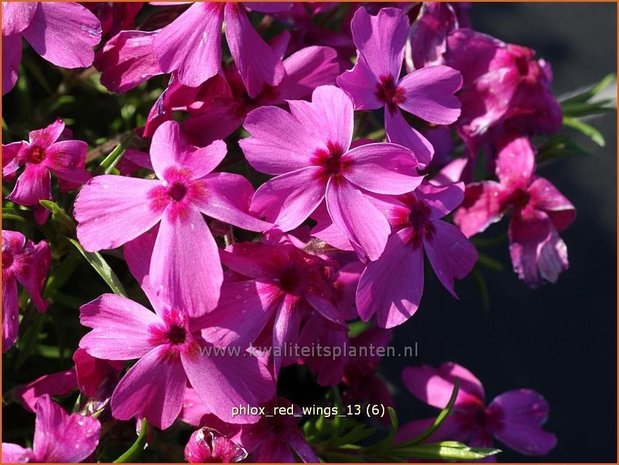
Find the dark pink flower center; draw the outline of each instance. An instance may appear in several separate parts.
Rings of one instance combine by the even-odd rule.
[[[316,166],[321,167],[321,177],[326,179],[332,176],[336,176],[341,174],[349,169],[351,164],[351,160],[343,158],[344,150],[340,145],[329,141],[327,145],[327,150],[321,149],[315,152],[314,157],[311,161]]]
[[[170,185],[167,191],[169,197],[175,201],[180,201],[184,198],[187,193],[187,187],[183,183],[179,182],[175,182]]]
[[[42,148],[37,146],[33,146],[28,153],[27,162],[33,164],[38,164],[42,162],[45,158],[45,150]]]
[[[384,102],[387,108],[391,113],[395,112],[397,105],[402,103],[405,101],[404,90],[396,84],[392,76],[381,76],[379,79],[380,83],[377,85],[376,96],[380,101]]]
[[[13,254],[9,251],[3,251],[2,254],[2,268],[4,269],[8,269],[12,264],[14,259]]]
[[[279,287],[287,293],[296,293],[301,286],[302,282],[302,278],[300,272],[295,268],[289,268],[283,271],[279,279]]]
[[[511,201],[515,208],[520,209],[524,209],[528,204],[530,200],[530,194],[526,190],[522,189],[518,189],[511,195]]]
[[[173,344],[181,344],[185,343],[186,339],[186,332],[185,328],[181,326],[176,324],[172,324],[169,328],[166,335],[167,339]]]
[[[435,228],[430,218],[430,209],[424,202],[414,199],[410,207],[410,211],[408,221],[413,230],[413,234],[411,238],[412,245],[418,246],[423,238],[431,239],[435,232]]]

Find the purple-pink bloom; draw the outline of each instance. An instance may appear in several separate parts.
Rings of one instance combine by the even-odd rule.
[[[493,447],[493,437],[513,449],[525,455],[545,455],[556,445],[557,437],[541,428],[548,418],[549,407],[545,399],[538,392],[528,389],[519,389],[506,392],[494,398],[486,408],[484,390],[480,381],[467,369],[452,362],[443,363],[438,369],[426,365],[405,368],[402,374],[403,382],[414,397],[431,406],[442,409],[446,407],[453,391],[455,381],[459,381],[459,391],[453,409],[444,422],[428,440],[433,442],[445,440],[454,440],[464,442],[473,447]],[[411,422],[402,426],[395,439],[400,442],[412,439],[429,427],[434,422],[433,418]]]
[[[401,113],[401,109],[433,124],[447,125],[456,121],[460,115],[460,100],[453,95],[462,85],[462,77],[458,71],[444,65],[426,67],[414,71],[400,78],[405,46],[409,29],[408,16],[399,8],[382,8],[376,16],[369,15],[364,7],[359,7],[350,25],[357,50],[357,62],[353,68],[338,77],[337,82],[352,98],[356,110],[373,110],[384,107],[385,127],[389,141],[409,147],[414,152],[421,164],[428,166],[434,152],[432,145],[416,130],[410,126]]]
[[[55,463],[70,463],[81,462],[90,456],[95,450],[98,444],[101,426],[98,419],[76,413],[68,415],[62,407],[56,403],[47,395],[43,395],[37,402],[35,408],[36,417],[33,444],[32,448],[24,448],[16,444],[8,443],[2,443],[2,463],[48,462]]]
[[[65,68],[83,68],[91,65],[94,58],[93,47],[101,41],[101,25],[97,17],[77,2],[2,2],[2,94],[4,95],[12,89],[17,81],[22,52],[21,38],[24,38],[40,56],[55,65]]]
[[[182,308],[195,318],[214,308],[218,301],[223,275],[217,245],[203,217],[203,213],[224,222],[247,229],[257,231],[268,229],[270,225],[247,214],[254,189],[245,178],[237,174],[212,172],[226,154],[226,144],[219,140],[204,148],[193,147],[184,138],[176,121],[162,123],[153,136],[149,154],[157,179],[142,179],[108,175],[94,177],[82,188],[75,202],[75,217],[78,222],[77,236],[87,251],[116,248],[134,239],[159,225],[151,261],[149,275],[150,283],[177,308]]]
[[[15,389],[15,398],[21,401],[23,408],[31,412],[35,412],[36,404],[41,397],[45,395],[52,396],[63,396],[68,394],[77,388],[77,381],[75,369],[71,369],[44,375],[22,386]]]
[[[187,443],[184,450],[184,456],[188,463],[233,463],[242,461],[248,456],[247,452],[244,448],[213,428],[203,427],[194,432]]]
[[[313,92],[312,101],[289,101],[290,113],[280,108],[271,106],[256,109],[247,116],[243,127],[252,135],[239,142],[249,163],[258,171],[276,176],[258,188],[252,201],[252,210],[264,216],[285,231],[294,229],[307,219],[325,198],[330,218],[371,261],[377,259],[384,249],[390,229],[386,217],[369,201],[370,193],[385,194],[401,194],[412,191],[420,184],[422,177],[417,174],[418,161],[410,150],[397,144],[375,142],[350,149],[353,133],[353,106],[349,97],[339,88],[332,86],[320,86]]]
[[[571,224],[575,217],[575,207],[550,182],[543,178],[535,176],[535,151],[527,137],[517,137],[504,144],[500,150],[496,163],[496,173],[499,181],[484,181],[467,185],[464,203],[456,213],[454,219],[464,234],[468,237],[483,231],[490,225],[500,220],[505,212],[511,208],[512,216],[509,225],[510,252],[514,270],[528,286],[537,286],[545,282],[556,282],[561,272],[569,267],[566,245],[558,234]]]
[[[254,29],[250,22],[243,4],[231,2],[220,3],[212,2],[200,2],[193,4],[176,19],[158,32],[154,40],[155,51],[161,68],[166,73],[175,72],[181,84],[192,87],[198,86],[221,71],[222,54],[221,33],[224,20],[226,24],[225,34],[230,52],[251,98],[261,91],[264,85],[277,85],[284,76],[284,70],[281,60]],[[290,3],[270,4],[250,4],[250,8],[265,12],[280,11],[290,8]]]
[[[441,219],[461,204],[464,196],[464,185],[460,183],[441,186],[424,183],[416,191],[397,198],[385,198],[383,209],[387,211],[394,229],[380,258],[368,264],[360,279],[356,299],[359,314],[365,322],[376,314],[378,326],[387,329],[403,323],[415,313],[421,301],[424,283],[424,250],[435,273],[445,288],[455,297],[454,279],[462,279],[471,271],[477,259],[477,251],[457,227]]]
[[[51,262],[51,251],[47,242],[41,241],[37,244],[25,238],[23,234],[15,231],[3,230],[2,235],[2,351],[5,352],[15,344],[18,335],[19,323],[18,317],[19,305],[18,283],[22,285],[30,295],[33,303],[39,312],[45,312],[48,305],[41,293]]]
[[[256,417],[248,415],[232,416],[232,408],[244,404],[256,405],[270,399],[274,393],[274,384],[267,368],[254,357],[244,354],[208,354],[206,350],[209,346],[193,328],[186,309],[169,304],[149,294],[155,313],[124,297],[111,294],[105,294],[80,308],[80,322],[93,330],[80,339],[80,347],[94,357],[109,360],[129,360],[138,359],[116,386],[111,399],[112,414],[116,419],[146,418],[150,424],[162,429],[168,428],[180,414],[188,381],[209,410],[223,420],[233,423],[249,423],[259,421]]]
[[[344,319],[334,302],[334,293],[331,283],[327,278],[326,269],[334,264],[321,257],[304,252],[287,240],[280,243],[266,243],[250,242],[234,244],[222,252],[222,261],[229,269],[245,278],[245,280],[224,282],[218,307],[201,321],[204,337],[215,344],[226,346],[232,344],[248,347],[265,330],[274,348],[279,349],[281,355],[274,353],[275,374],[279,372],[280,366],[290,358],[282,355],[284,347],[298,341],[300,332],[308,319],[316,315],[344,328]]]
[[[173,118],[173,112],[186,111],[189,115],[181,124],[184,133],[198,145],[204,145],[216,139],[225,138],[241,126],[245,118],[250,111],[264,105],[277,105],[284,104],[286,100],[294,100],[308,98],[315,87],[322,85],[335,83],[335,79],[340,72],[340,67],[336,60],[336,51],[328,47],[312,46],[297,51],[283,60],[285,75],[276,86],[266,85],[254,96],[250,96],[236,67],[225,67],[220,74],[213,77],[197,88],[187,88],[174,79],[155,103],[147,119],[144,136],[149,137],[161,122]]]
[[[62,136],[66,126],[62,120],[58,119],[45,128],[29,132],[29,140],[16,142],[2,146],[3,152],[3,178],[12,179],[17,176],[17,180],[14,189],[6,198],[19,205],[32,206],[35,214],[35,220],[39,223],[44,223],[48,217],[47,210],[38,204],[40,200],[51,200],[51,173],[59,179],[59,186],[62,191],[68,191],[77,188],[86,182],[91,176],[85,168],[86,156],[88,147],[85,141],[63,139]],[[18,170],[23,167],[23,173],[17,174]]]

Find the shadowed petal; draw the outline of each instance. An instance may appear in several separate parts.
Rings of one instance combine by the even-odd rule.
[[[18,335],[19,327],[18,315],[19,311],[17,284],[14,278],[9,276],[3,276],[2,283],[2,351],[5,352],[11,348],[15,343]]]
[[[2,95],[4,95],[12,89],[18,80],[19,70],[22,54],[22,44],[21,35],[17,34],[2,36]]]
[[[7,199],[21,205],[38,205],[40,200],[46,200],[51,198],[51,178],[48,168],[42,164],[29,164],[18,178],[15,187]]]
[[[534,391],[526,389],[521,389],[507,392],[496,397],[489,406],[489,410],[498,413],[501,420],[501,427],[493,433],[496,438],[511,448],[525,455],[545,455],[556,446],[557,439],[554,434],[543,430],[542,426],[546,421],[549,411],[549,407],[546,401],[541,395]]]
[[[345,72],[337,78],[337,84],[349,95],[353,102],[355,110],[372,110],[380,108],[384,105],[384,102],[378,99],[376,93],[380,83],[378,79],[371,70],[362,56],[358,54],[356,63],[352,69]]]
[[[149,423],[160,429],[165,429],[172,425],[180,413],[186,387],[187,379],[179,355],[167,344],[156,347],[146,354],[130,369],[119,383],[114,391],[111,400],[112,415],[116,418],[122,420],[128,420],[135,417],[147,419]]]
[[[487,227],[501,219],[503,214],[501,200],[503,197],[504,188],[498,183],[491,180],[467,185],[463,201],[460,207],[454,214],[454,221],[459,227],[466,237],[470,237],[485,230]]]
[[[227,2],[225,7],[226,37],[230,51],[249,96],[254,97],[260,93],[265,85],[277,86],[286,74],[281,60],[254,29],[248,18],[243,5],[239,3]]]
[[[419,163],[421,169],[428,166],[434,154],[434,149],[431,143],[420,133],[408,123],[397,108],[393,113],[388,108],[385,112],[385,128],[388,141],[397,144],[407,147],[413,151]]]
[[[359,314],[364,321],[368,321],[375,314],[377,318],[377,324],[382,328],[390,328],[403,323],[415,313],[419,305],[423,291],[424,280],[423,263],[423,255],[421,247],[417,247],[407,244],[407,236],[411,233],[407,228],[391,235],[381,257],[377,260],[368,264],[360,278],[356,296],[356,302]]]

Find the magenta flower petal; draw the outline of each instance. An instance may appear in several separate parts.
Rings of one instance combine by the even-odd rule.
[[[241,281],[239,282],[226,282],[222,285],[221,294],[217,307],[211,312],[200,319],[200,326],[203,326],[202,337],[208,342],[220,347],[237,346],[245,348],[255,341],[267,324],[269,319],[273,317],[274,303],[281,296],[281,292],[274,285],[252,281]]]
[[[217,245],[200,212],[194,206],[187,206],[180,214],[175,214],[174,205],[170,205],[164,213],[159,229],[151,262],[149,278],[152,285],[172,307],[186,310],[191,317],[200,317],[214,308],[218,302],[223,276]],[[194,270],[200,270],[199,274]]]
[[[533,148],[527,137],[520,137],[512,140],[502,148],[496,161],[496,173],[502,185],[515,188],[522,187],[526,187],[535,169],[535,156]]]
[[[77,231],[78,238],[86,250],[91,251],[116,248],[149,230],[160,220],[163,208],[151,200],[150,191],[161,184],[157,181],[108,175],[94,177],[80,190],[74,205],[74,215],[78,222]]]
[[[2,4],[2,29],[3,41],[10,35],[19,34],[29,26],[36,12],[38,4],[35,2],[7,2]]]
[[[317,289],[313,288],[308,288],[304,294],[304,296],[310,305],[321,315],[325,318],[337,324],[346,325],[338,308],[333,304],[331,300],[326,297]]]
[[[358,54],[357,58],[357,62],[352,69],[345,72],[337,78],[337,83],[350,97],[354,104],[355,110],[374,110],[382,107],[385,103],[378,98],[376,90],[379,88],[380,84],[379,80],[366,63],[362,55]]]
[[[3,277],[2,282],[2,352],[5,352],[14,346],[19,332],[19,323],[18,319],[19,309],[19,305],[17,284],[14,277]]]
[[[51,400],[48,395],[44,395],[38,401],[35,408],[36,414],[33,450],[36,462],[69,463],[82,461],[92,454],[98,445],[101,426],[97,419],[76,413],[68,415],[61,406]]]
[[[3,169],[2,174],[3,178],[13,179],[15,173],[19,168],[19,162],[16,158],[25,143],[24,141],[20,141],[7,144],[2,144],[2,165]]]
[[[204,148],[198,148],[188,143],[180,130],[180,125],[175,121],[166,121],[159,126],[153,135],[150,152],[153,168],[159,179],[166,179],[171,176],[166,172],[172,168],[179,168],[189,170],[191,179],[201,178],[215,169],[226,155],[226,144],[222,141],[216,141]]]
[[[335,83],[335,79],[340,70],[340,66],[337,60],[337,52],[333,49],[329,47],[317,46],[310,46],[302,49],[294,53],[283,61],[283,65],[286,73],[278,87],[281,99],[286,100],[300,99],[310,95],[313,90],[318,86]]]
[[[10,35],[2,35],[2,95],[4,95],[12,89],[18,80],[19,70],[22,54],[22,46],[21,35],[17,34]],[[22,4],[24,3],[12,3],[9,5]]]
[[[422,248],[408,245],[406,239],[410,229],[404,229],[390,236],[382,256],[376,261],[369,263],[360,278],[356,298],[356,302],[359,314],[364,321],[368,321],[375,314],[377,318],[377,324],[382,328],[391,328],[403,323],[411,317],[417,309],[421,300],[423,289],[424,277]]]
[[[203,427],[192,434],[184,450],[185,459],[190,463],[210,463],[214,462],[227,463],[239,462],[243,460],[247,457],[247,451],[242,447],[217,431],[211,428]]]
[[[459,99],[454,94],[462,87],[462,76],[457,70],[443,65],[422,68],[404,76],[399,85],[404,91],[404,101],[399,104],[400,108],[431,123],[444,125],[448,125],[456,121],[460,115],[460,109],[461,105]]]
[[[281,60],[256,31],[251,24],[241,3],[228,2],[225,4],[226,38],[230,51],[249,96],[254,97],[260,93],[265,85],[275,86],[279,84],[285,75],[284,67]]]
[[[165,429],[172,425],[180,413],[186,386],[186,377],[178,354],[168,345],[162,345],[154,348],[143,356],[129,370],[117,386],[111,398],[112,415],[116,418],[122,420],[128,420],[134,417],[146,418],[149,423],[161,429]]]
[[[557,188],[544,178],[537,178],[529,185],[528,192],[532,199],[532,206],[536,209],[544,211],[549,217],[557,231],[560,232],[567,228],[573,221],[576,215],[575,208],[571,202],[559,192]]]
[[[41,294],[51,262],[51,250],[48,243],[44,241],[35,244],[29,241],[27,242],[27,253],[19,257],[14,256],[13,261],[17,264],[17,268],[14,273],[16,279],[29,293],[34,304],[38,311],[43,312],[47,309],[47,303]]]
[[[494,399],[489,406],[489,410],[497,413],[501,421],[501,427],[493,433],[496,438],[518,452],[527,455],[545,455],[556,446],[557,439],[555,435],[542,429],[542,425],[546,422],[549,410],[547,402],[541,395],[534,391],[526,389],[520,389],[501,394]]]
[[[211,357],[202,354],[199,349],[191,352],[181,353],[181,359],[187,376],[192,386],[209,409],[218,417],[227,423],[254,423],[260,420],[260,416],[244,415],[232,416],[232,408],[244,405],[258,406],[263,402],[270,400],[275,393],[275,385],[272,378],[267,369],[257,358],[249,356],[236,356],[228,355]]]
[[[78,348],[72,357],[75,365],[73,372],[74,379],[81,392],[88,397],[96,397],[102,387],[107,388],[104,384],[111,384],[117,381],[120,374],[124,369],[124,363],[121,361],[112,361],[99,359],[91,356],[84,349]]]
[[[203,2],[193,4],[175,20],[167,26],[160,30],[154,40],[154,45],[161,69],[165,73],[176,71],[179,80],[182,84],[192,87],[197,87],[211,77],[217,74],[221,68],[221,43],[224,3]]]
[[[454,279],[462,279],[471,271],[477,260],[478,255],[475,247],[466,238],[458,228],[444,221],[433,221],[435,231],[431,238],[424,240],[424,248],[433,269],[441,282],[452,295],[457,298],[454,288]]]
[[[204,190],[204,194],[194,202],[200,211],[208,216],[244,229],[255,231],[262,231],[272,228],[271,224],[262,221],[248,213],[254,191],[250,182],[240,175],[229,173],[213,173],[199,181],[200,185]]]
[[[152,349],[154,345],[150,328],[160,325],[160,320],[155,313],[124,297],[111,294],[106,294],[80,307],[80,324],[93,329],[81,339],[79,346],[92,356],[98,358],[112,360],[128,360],[142,357]]]
[[[28,448],[24,448],[16,444],[8,443],[2,443],[2,463],[26,463],[30,462],[34,458],[32,450]]]
[[[382,194],[393,194],[397,195],[410,192],[417,188],[421,183],[423,176],[417,176],[418,163],[410,149],[395,144],[381,143],[374,143],[360,146],[349,151],[345,156],[351,160],[351,168],[343,173],[344,177],[358,186],[371,192]]]
[[[38,205],[40,200],[46,200],[51,198],[51,177],[47,167],[41,164],[36,166],[32,164],[27,166],[19,177],[12,192],[7,198],[16,203],[23,205]]]
[[[323,201],[310,217],[318,223],[311,231],[311,236],[319,238],[330,245],[341,250],[354,251],[354,249],[347,235],[339,228],[332,221],[325,203]]]
[[[84,169],[85,160],[88,146],[85,142],[77,140],[67,140],[54,143],[45,151],[46,159],[45,159],[47,167],[60,179],[76,184],[81,185],[88,181],[91,176],[89,172]]]
[[[464,201],[459,209],[455,212],[454,221],[466,237],[470,237],[485,230],[487,227],[501,219],[503,214],[503,207],[501,203],[503,196],[504,189],[500,184],[493,181],[485,181],[483,182],[470,184],[466,186]]]
[[[392,113],[388,108],[385,112],[385,128],[388,140],[393,143],[407,147],[413,151],[419,163],[421,168],[428,166],[434,154],[434,149],[431,143],[420,133],[407,122],[401,113],[399,109],[395,109]]]
[[[485,400],[485,392],[481,381],[470,371],[466,368],[454,362],[444,362],[439,367],[440,372],[448,376],[454,377],[458,378],[461,387],[467,392],[483,401]]]
[[[85,7],[75,2],[62,3],[40,2],[29,27],[21,33],[39,55],[55,65],[66,68],[83,68],[92,65],[94,58],[93,47],[101,41],[101,26],[98,18]]]
[[[417,194],[430,209],[430,214],[429,218],[433,220],[441,218],[445,216],[457,208],[462,202],[464,198],[464,183],[454,183],[443,186],[436,186],[429,183],[424,183],[416,192]]]
[[[129,91],[152,77],[164,73],[160,68],[153,42],[158,32],[123,30],[106,42],[102,49],[97,52],[94,63],[95,67],[101,71],[101,83],[111,91],[123,93]]]
[[[454,377],[461,378],[453,370],[453,366],[442,366],[438,369],[425,365],[405,368],[402,373],[402,381],[411,394],[421,401],[431,406],[442,409],[446,407],[454,389]],[[461,366],[458,373],[465,375],[460,382],[460,386],[456,402],[457,406],[473,405],[484,406],[484,392],[478,379]]]
[[[303,126],[293,115],[278,107],[267,106],[256,109],[248,114],[243,127],[250,133],[251,137],[240,140],[239,143],[250,165],[257,170],[264,173],[274,175],[282,174],[308,166],[315,150],[324,145],[319,133],[311,126]],[[295,133],[295,138],[289,135]]]
[[[361,246],[371,261],[379,258],[385,248],[386,243],[391,230],[388,222],[384,215],[373,205],[363,193],[349,182],[331,179],[327,188],[326,203],[330,215],[336,225],[349,236],[351,240]]]
[[[289,361],[289,357],[285,356],[284,348],[298,341],[303,313],[297,310],[298,298],[290,294],[285,294],[281,300],[275,318],[273,329],[273,336],[272,340],[274,349],[279,349],[273,355],[273,362],[274,372],[277,376],[281,367]]]
[[[402,64],[405,44],[409,30],[409,23],[405,13],[400,8],[381,8],[377,16],[370,16],[364,7],[360,7],[356,11],[351,23],[351,29],[354,43],[376,77],[391,77],[396,81],[399,76]]]
[[[20,400],[24,408],[34,413],[37,401],[45,394],[52,396],[64,396],[76,389],[77,385],[76,371],[73,369],[62,371],[42,376],[20,388],[16,389],[15,394],[16,398]]]
[[[567,248],[565,244],[558,234],[547,214],[541,211],[528,208],[514,216],[510,222],[508,232],[510,244],[510,253],[514,270],[527,285],[533,287],[540,285],[545,281],[556,283],[561,272],[567,270],[569,266]]]
[[[345,152],[350,146],[352,141],[354,122],[352,101],[344,91],[334,86],[320,86],[313,91],[311,102],[297,100],[288,102],[292,114],[300,123],[319,137],[322,142],[318,145],[314,145],[312,149],[322,148],[329,144]]]
[[[276,225],[283,231],[289,231],[295,228],[305,221],[318,206],[324,197],[325,193],[325,186],[315,181],[319,174],[319,167],[307,167],[278,176],[268,181],[258,188],[252,201],[251,209],[267,219],[266,220]]]
[[[57,119],[46,127],[41,129],[34,130],[29,132],[29,143],[45,149],[49,147],[61,136],[65,129],[65,123],[61,119]]]

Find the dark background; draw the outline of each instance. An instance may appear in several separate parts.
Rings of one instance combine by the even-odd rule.
[[[550,417],[545,427],[558,435],[558,445],[549,455],[529,460],[616,462],[616,114],[609,114],[592,122],[606,137],[607,145],[603,148],[583,142],[591,153],[590,157],[571,157],[543,169],[538,173],[552,182],[577,208],[577,220],[562,236],[568,246],[570,269],[562,275],[558,283],[535,290],[526,289],[512,271],[506,244],[492,251],[492,256],[500,258],[505,267],[503,272],[485,273],[489,286],[490,309],[484,310],[475,281],[470,277],[456,287],[461,301],[454,301],[434,278],[425,288],[422,304],[415,317],[396,331],[395,344],[400,347],[418,341],[419,357],[411,362],[394,359],[384,361],[383,372],[395,385],[398,410],[403,421],[437,414],[411,396],[402,385],[400,375],[403,365],[422,363],[437,365],[445,361],[455,361],[470,369],[485,385],[487,403],[504,391],[522,387],[538,390],[550,403]],[[536,49],[539,56],[551,62],[554,73],[553,91],[558,95],[598,81],[605,75],[616,70],[616,5],[595,3],[569,4],[474,4],[471,10],[474,28],[504,40]],[[498,461],[524,461],[527,457],[505,450]],[[503,221],[486,232],[489,238],[506,231],[507,222]]]

